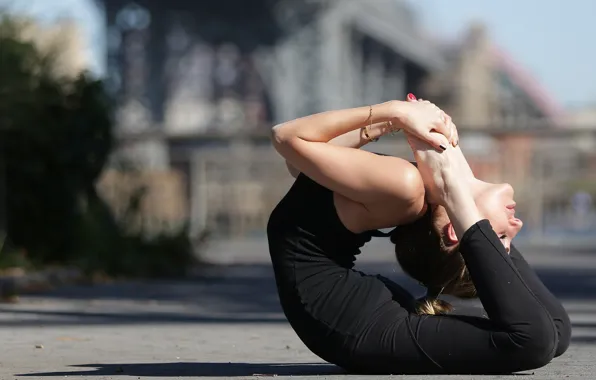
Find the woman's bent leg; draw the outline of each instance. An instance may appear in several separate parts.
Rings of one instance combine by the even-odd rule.
[[[547,309],[526,283],[487,221],[480,221],[469,229],[461,240],[460,248],[489,319],[455,316],[439,316],[411,315],[396,325],[387,314],[360,339],[353,358],[354,367],[361,371],[381,373],[509,373],[542,367],[551,361],[558,346],[558,337],[554,322]]]
[[[571,323],[568,314],[561,303],[548,289],[516,248],[512,244],[510,253],[510,257],[525,282],[532,291],[548,311],[557,329],[558,335],[558,345],[555,353],[555,357],[562,355],[569,347],[571,336]]]

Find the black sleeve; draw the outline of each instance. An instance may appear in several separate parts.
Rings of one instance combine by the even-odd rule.
[[[532,369],[546,365],[554,356],[558,346],[558,335],[553,319],[544,303],[532,289],[531,285],[541,288],[530,278],[529,284],[513,262],[516,258],[511,259],[487,219],[474,225],[465,233],[460,242],[460,249],[478,291],[479,296],[489,319],[449,315],[430,316],[426,315],[411,315],[406,326],[394,338],[392,349],[396,360],[403,360],[403,366],[411,372],[428,372],[429,364],[439,373],[508,373]]]

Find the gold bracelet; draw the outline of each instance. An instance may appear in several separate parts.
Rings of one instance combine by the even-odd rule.
[[[366,140],[368,140],[370,142],[374,142],[378,141],[378,138],[371,138],[369,133],[368,130],[368,126],[362,128],[362,131]]]
[[[390,132],[391,135],[394,135],[401,131],[401,128],[394,128],[393,125],[392,121],[388,121],[386,122],[387,128]]]
[[[369,106],[369,124],[365,127],[363,129],[363,133],[366,139],[370,142],[374,142],[378,141],[378,137],[376,138],[371,138],[370,135],[370,129],[372,126],[372,117],[373,115],[372,106],[373,105]]]

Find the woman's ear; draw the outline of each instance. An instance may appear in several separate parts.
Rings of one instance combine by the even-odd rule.
[[[443,231],[445,242],[446,246],[451,246],[456,245],[459,241],[456,234],[452,223],[450,222],[445,225]]]

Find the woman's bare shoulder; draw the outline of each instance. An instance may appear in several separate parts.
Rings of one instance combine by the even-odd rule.
[[[377,197],[367,202],[350,202],[342,198],[336,205],[343,211],[347,224],[361,231],[373,229],[388,228],[403,224],[410,223],[420,216],[425,206],[424,200],[425,194],[422,178],[415,164],[403,158],[389,155],[370,152],[383,158],[376,163],[386,172],[386,185],[395,188],[395,191],[379,192]]]

